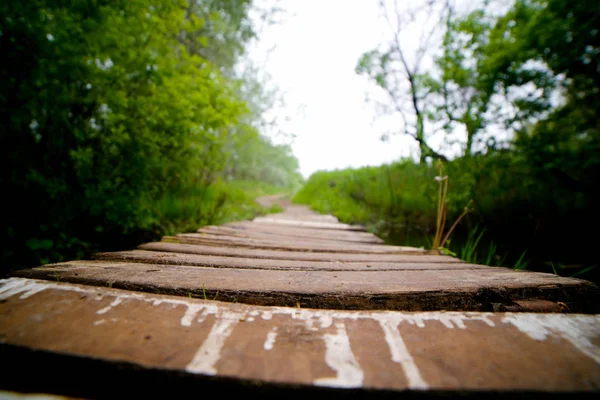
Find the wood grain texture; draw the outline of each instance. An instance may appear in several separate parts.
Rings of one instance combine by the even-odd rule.
[[[258,382],[266,394],[272,385],[292,385],[296,388],[330,388],[349,393],[378,394],[382,390],[419,393],[425,390],[445,394],[472,392],[518,393],[524,391],[540,393],[598,392],[600,384],[600,315],[588,315],[438,312],[420,313],[370,311],[344,311],[252,306],[43,281],[13,278],[0,281],[0,349],[4,362],[12,365],[5,386],[16,385],[24,379],[19,373],[28,368],[27,380],[49,385],[48,377],[68,376],[70,384],[62,387],[79,390],[78,394],[93,397],[117,383],[103,380],[135,375],[140,383],[137,394],[159,391],[157,375],[170,377],[170,394],[177,393],[177,386],[208,384],[227,392],[233,382]],[[49,353],[56,367],[40,371],[39,366],[22,363],[36,360],[30,349],[35,349],[40,365],[45,366],[44,359]],[[134,378],[124,388],[112,389],[130,393]]]
[[[492,311],[495,305],[532,297],[567,303],[572,311],[589,311],[597,308],[593,300],[598,293],[595,285],[581,280],[561,277],[551,274],[524,272],[490,267],[471,269],[453,268],[457,264],[447,264],[444,269],[357,271],[291,270],[199,267],[180,265],[161,265],[142,263],[97,260],[60,263],[16,272],[17,276],[122,288],[132,290],[203,297],[207,292],[210,299],[216,296],[221,300],[238,301],[251,304],[277,306],[293,306],[299,303],[303,307],[342,309],[437,310]]]
[[[456,260],[446,256],[422,256],[418,257],[400,256],[394,261],[378,261],[378,257],[369,257],[372,261],[368,262],[362,261],[324,261],[302,260],[260,259],[253,258],[216,256],[186,253],[139,250],[99,253],[94,254],[92,258],[98,260],[125,261],[155,264],[161,264],[232,268],[313,271],[376,271],[409,270],[421,270],[432,269],[437,270],[452,269],[486,269],[487,267],[479,265],[453,262]]]
[[[197,233],[204,233],[216,235],[231,236],[253,238],[278,239],[284,238],[288,239],[309,239],[321,241],[325,243],[330,242],[347,242],[366,243],[383,244],[383,240],[370,233],[364,232],[359,232],[329,231],[314,229],[297,229],[286,227],[282,228],[278,226],[273,227],[270,225],[261,229],[255,228],[266,224],[253,224],[251,225],[237,225],[209,226],[198,229]]]
[[[360,262],[407,262],[411,263],[430,262],[436,262],[440,260],[445,263],[463,263],[460,259],[447,256],[442,256],[439,252],[425,253],[420,252],[415,254],[408,253],[392,254],[379,254],[375,257],[372,253],[348,253],[313,251],[291,251],[256,248],[229,246],[218,246],[194,242],[184,243],[172,241],[165,241],[142,244],[138,249],[178,253],[212,255],[231,257],[286,260],[321,261]]]

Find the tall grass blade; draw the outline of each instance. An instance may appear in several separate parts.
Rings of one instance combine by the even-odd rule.
[[[524,260],[527,250],[525,250],[520,256],[513,268],[515,270],[523,270],[527,268],[527,261]]]
[[[593,265],[595,266],[591,266],[579,271],[569,276],[572,277],[576,277],[584,274],[597,268],[597,265]]]

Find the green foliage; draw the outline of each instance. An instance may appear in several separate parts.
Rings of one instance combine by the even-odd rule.
[[[304,181],[298,170],[299,166],[298,161],[292,153],[289,145],[275,145],[267,138],[260,135],[256,129],[249,125],[237,126],[238,132],[228,146],[229,160],[223,174],[231,179],[246,181],[258,181],[267,183],[280,188],[298,189]]]
[[[444,130],[449,133],[456,129],[464,129],[466,136],[462,155],[469,156],[474,153],[477,148],[481,150],[485,137],[484,132],[487,125],[493,122],[490,118],[486,118],[493,92],[493,82],[492,89],[486,86],[488,77],[481,73],[479,66],[485,58],[484,50],[488,41],[487,34],[490,28],[490,18],[481,10],[476,10],[462,19],[456,16],[449,7],[446,18],[446,31],[443,42],[441,56],[436,58],[436,65],[437,71],[428,73],[422,81],[424,86],[437,97],[431,100],[434,106],[429,118],[433,123],[441,124]]]
[[[195,22],[197,29],[179,34],[179,40],[187,49],[189,53],[198,55],[216,65],[227,75],[233,74],[233,68],[241,55],[245,52],[246,44],[257,35],[254,27],[249,17],[249,11],[252,5],[252,0],[205,0],[201,1],[185,1],[186,17],[190,22]]]
[[[464,211],[465,204],[472,198],[473,209],[456,228],[446,248],[468,262],[523,268],[546,271],[545,260],[561,260],[565,263],[581,265],[581,269],[589,265],[595,265],[594,238],[580,228],[590,218],[596,218],[598,210],[595,204],[575,193],[561,190],[555,181],[541,181],[533,174],[534,166],[515,152],[505,151],[458,159],[445,164],[445,175],[449,176],[447,200],[447,219],[454,222]],[[323,213],[332,213],[345,222],[364,224],[391,243],[429,248],[436,229],[438,184],[434,179],[437,174],[436,168],[406,160],[390,165],[314,173],[293,200],[306,204]]]
[[[406,160],[399,163],[377,167],[368,167],[327,172],[317,172],[311,176],[304,187],[296,194],[294,201],[308,205],[320,212],[335,214],[342,222],[363,224],[385,236],[392,237],[406,228],[417,236],[422,234],[421,228],[425,226],[435,226],[435,212],[430,212],[433,204],[434,210],[437,199],[437,187],[433,186],[436,171]],[[449,207],[453,207],[452,192],[449,196]]]
[[[444,2],[439,14],[444,37],[439,46],[424,47],[425,41],[414,44],[422,56],[427,52],[435,61],[429,68],[419,70],[418,56],[414,65],[405,59],[406,52],[397,39],[402,32],[404,15],[396,10],[384,14],[391,26],[399,24],[389,43],[382,48],[365,53],[359,60],[356,71],[369,77],[375,85],[390,95],[392,107],[412,129],[403,131],[418,140],[424,140],[436,131],[465,132],[464,138],[459,142],[465,150],[446,166],[450,182],[448,192],[447,220],[455,220],[461,207],[471,198],[474,202],[474,212],[459,226],[446,250],[472,261],[503,264],[517,269],[532,268],[568,275],[581,272],[580,276],[599,281],[598,269],[594,268],[594,237],[585,233],[585,226],[598,227],[600,216],[597,182],[600,178],[600,90],[600,3],[588,0],[573,3],[566,0],[515,0],[503,11],[493,2],[476,2],[468,14],[461,13],[455,1]],[[420,187],[418,179],[429,182],[430,167],[425,164],[421,147],[421,165],[398,164],[377,169],[335,172],[335,180],[346,179],[341,192],[330,193],[323,184],[330,176],[319,176],[320,187],[312,187],[311,192],[322,194],[319,200],[302,191],[297,199],[344,214],[359,200],[371,211],[357,221],[384,220],[375,225],[378,231],[398,242],[426,245],[435,226],[435,196],[430,187]],[[370,183],[387,181],[389,193],[379,195]],[[356,172],[361,175],[362,188],[348,183]],[[426,7],[432,7],[443,2],[430,2]],[[422,238],[415,240],[415,231],[420,232]],[[307,187],[317,182],[312,176]],[[427,117],[426,126],[419,116]],[[414,108],[404,106],[412,101]]]
[[[1,2],[0,7],[0,48],[5,60],[0,67],[0,107],[7,111],[0,116],[0,131],[5,145],[0,150],[2,174],[0,185],[6,200],[2,212],[2,267],[8,269],[84,256],[95,250],[131,246],[164,233],[196,228],[198,224],[252,216],[261,211],[250,199],[221,181],[233,179],[265,179],[284,188],[297,183],[297,162],[286,148],[274,146],[250,126],[244,126],[250,111],[239,94],[233,66],[250,39],[256,35],[248,17],[249,0],[191,3],[179,0],[142,0],[129,2],[94,0],[36,0],[24,2]],[[248,157],[239,143],[244,142],[250,148],[257,147],[271,159],[276,178],[253,170],[254,165],[245,165],[247,176],[227,173],[234,149],[239,158]],[[268,169],[266,160],[260,166],[261,171]],[[236,137],[243,129],[244,139]]]

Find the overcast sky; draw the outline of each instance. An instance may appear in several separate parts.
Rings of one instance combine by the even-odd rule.
[[[407,137],[396,136],[387,142],[381,142],[380,137],[383,132],[372,125],[375,111],[373,105],[365,103],[365,94],[373,89],[364,77],[358,76],[354,70],[359,58],[364,52],[375,48],[389,37],[389,31],[380,17],[376,0],[286,0],[279,3],[287,12],[284,22],[265,28],[258,43],[250,51],[250,57],[268,73],[284,95],[285,108],[277,111],[281,129],[296,135],[292,148],[301,165],[301,173],[306,177],[318,170],[377,165],[414,154],[416,147],[413,140]],[[290,116],[289,121],[283,121],[285,116]]]

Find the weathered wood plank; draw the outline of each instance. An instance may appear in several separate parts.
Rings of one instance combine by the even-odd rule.
[[[365,231],[364,227],[356,225],[350,225],[341,223],[331,222],[304,221],[293,218],[285,218],[281,217],[277,218],[272,217],[258,217],[253,220],[253,222],[258,223],[272,223],[286,225],[290,225],[298,227],[305,227],[325,229],[350,230],[351,231]]]
[[[448,256],[436,254],[421,253],[415,254],[367,254],[355,253],[311,252],[276,250],[263,249],[259,248],[236,247],[214,246],[197,243],[153,242],[140,245],[138,249],[157,251],[190,254],[198,254],[247,258],[289,260],[319,261],[362,262],[386,262],[429,263],[433,262],[456,263],[461,263],[462,260]]]
[[[257,270],[182,266],[103,261],[74,261],[49,265],[15,272],[16,276],[116,287],[125,289],[172,294],[214,297],[218,291],[218,299],[261,305],[292,306],[298,303],[304,307],[342,309],[382,309],[415,311],[420,310],[457,310],[490,311],[498,304],[512,304],[513,300],[536,298],[563,302],[574,312],[598,312],[597,296],[598,288],[589,282],[550,274],[514,271],[503,268],[436,270],[373,271],[333,271]]]
[[[280,213],[270,214],[264,218],[283,220],[290,220],[310,222],[327,223],[340,224],[339,220],[335,216],[319,214],[311,211],[306,211],[306,208],[299,207],[293,210],[289,207],[286,210]]]
[[[136,293],[111,289],[12,278],[0,281],[0,352],[7,367],[1,386],[5,389],[29,382],[41,389],[78,389],[81,396],[90,397],[123,394],[145,397],[159,393],[179,397],[183,389],[211,387],[221,395],[233,394],[231,388],[240,382],[258,382],[251,393],[275,394],[268,388],[296,384],[294,393],[327,395],[344,394],[378,395],[384,390],[412,393],[467,394],[532,392],[541,393],[598,392],[600,387],[600,315],[587,315],[436,312],[417,313],[317,310],[274,307],[260,307]],[[331,388],[339,391],[311,392],[311,388]]]
[[[197,233],[204,233],[216,235],[251,238],[271,240],[284,238],[290,240],[297,239],[304,240],[308,239],[317,240],[321,243],[343,243],[347,242],[369,244],[384,244],[383,240],[372,234],[361,235],[361,236],[335,234],[323,233],[323,230],[311,230],[307,232],[298,232],[298,230],[276,229],[267,230],[243,229],[226,226],[208,226],[197,229]],[[347,232],[340,231],[342,234]]]
[[[373,262],[347,262],[307,261],[226,257],[193,254],[162,252],[142,250],[98,253],[92,255],[92,259],[103,260],[140,262],[151,264],[160,264],[234,268],[312,271],[326,270],[331,271],[369,271],[416,270],[485,269],[489,267],[474,264],[447,262],[450,257],[444,256],[424,256],[430,261],[424,262],[412,262],[405,260],[398,262],[379,262],[375,257]],[[422,261],[417,258],[415,261]]]
[[[214,235],[203,233],[185,233],[174,236],[165,236],[162,240],[166,242],[231,246],[251,248],[293,251],[307,251],[330,252],[381,254],[439,254],[439,251],[431,251],[413,247],[397,246],[374,244],[360,244],[339,242],[335,243],[331,242],[325,243],[319,240],[294,240],[260,239],[244,238],[232,236]]]
[[[208,226],[197,229],[196,233],[202,233],[213,236],[215,235],[222,236],[236,237],[253,239],[270,241],[275,240],[296,240],[316,242],[323,244],[344,244],[348,245],[357,244],[384,244],[383,240],[375,236],[367,237],[329,237],[319,234],[311,235],[310,233],[300,234],[294,234],[286,231],[264,232],[249,230],[244,230],[232,228],[225,226]]]
[[[261,223],[256,223],[252,221],[239,221],[237,222],[231,222],[219,226],[230,228],[260,232],[275,232],[280,231],[286,233],[303,234],[301,235],[312,234],[316,234],[331,238],[341,237],[344,238],[360,238],[365,237],[369,238],[375,236],[374,234],[366,231],[331,230],[298,226],[285,225],[274,223],[263,222]]]

